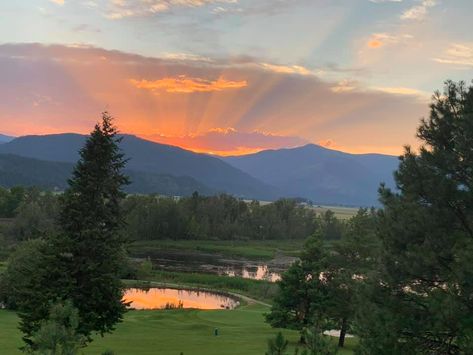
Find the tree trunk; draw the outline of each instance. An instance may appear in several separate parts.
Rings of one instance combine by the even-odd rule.
[[[348,325],[347,323],[347,319],[343,317],[342,321],[340,333],[338,345],[340,348],[344,347],[345,339],[346,334]]]

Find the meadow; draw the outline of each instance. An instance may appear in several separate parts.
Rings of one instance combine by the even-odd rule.
[[[263,355],[266,350],[267,339],[272,337],[279,331],[272,328],[264,322],[263,314],[269,310],[266,306],[258,304],[248,304],[231,311],[227,310],[206,311],[192,310],[129,311],[125,316],[124,322],[119,324],[115,332],[95,339],[82,353],[86,355],[98,355],[107,350],[113,350],[116,355],[177,355],[181,354],[186,355]],[[1,310],[0,315],[0,344],[2,344],[1,354],[15,355],[21,353],[18,349],[21,345],[21,337],[17,327],[18,318],[14,312]],[[283,334],[290,340],[291,348],[296,347],[299,336],[297,331],[282,330]],[[354,339],[348,339],[346,348],[338,353],[342,355],[351,354],[355,343]],[[219,336],[214,335],[214,328],[218,328]]]

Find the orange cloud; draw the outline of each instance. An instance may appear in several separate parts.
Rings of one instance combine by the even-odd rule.
[[[377,39],[373,39],[368,42],[368,47],[373,48],[378,48],[382,46],[383,46],[383,42]]]
[[[199,78],[186,77],[185,75],[181,75],[175,78],[171,77],[155,80],[140,80],[130,79],[130,81],[136,88],[149,90],[152,91],[165,91],[169,93],[183,93],[206,92],[222,91],[228,89],[239,89],[247,86],[247,80],[239,81],[233,81],[227,80],[220,76],[217,80],[210,80]]]
[[[46,46],[37,44],[0,45],[0,97],[9,104],[0,108],[1,130],[12,135],[75,132],[87,133],[96,121],[97,113],[107,109],[113,113],[122,132],[154,138],[161,141],[195,150],[225,154],[239,154],[239,152],[298,145],[330,138],[340,147],[352,151],[381,152],[381,146],[396,147],[401,153],[403,144],[417,145],[414,134],[419,118],[428,114],[428,106],[415,95],[399,94],[411,91],[392,87],[386,90],[365,89],[356,82],[348,80],[336,83],[326,81],[314,76],[290,75],[261,68],[262,59],[255,58],[252,65],[234,64],[231,60],[215,59],[205,63],[169,58],[148,58],[137,55],[91,47]],[[199,89],[202,94],[177,94],[176,91],[193,92]],[[254,132],[273,133],[269,136],[254,135]],[[301,138],[285,140],[276,136]],[[234,127],[238,134],[224,127]],[[147,80],[137,80],[130,84],[130,78]]]
[[[286,136],[256,131],[250,132],[243,132],[231,127],[223,128],[213,128],[203,133],[178,136],[154,135],[139,135],[142,137],[156,142],[173,145],[201,153],[217,154],[221,156],[238,155],[253,153],[268,149],[275,149],[285,147],[294,147],[303,145],[308,143],[308,141],[299,137],[293,136]]]
[[[409,34],[400,34],[380,33],[374,33],[367,42],[367,46],[374,49],[379,48],[385,45],[391,45],[407,43],[408,41],[413,39],[413,36]]]

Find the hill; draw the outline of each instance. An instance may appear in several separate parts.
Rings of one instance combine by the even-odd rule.
[[[277,190],[266,184],[219,159],[208,155],[196,153],[172,146],[152,142],[129,135],[124,135],[120,145],[126,157],[130,159],[127,168],[131,170],[150,174],[169,175],[176,177],[189,177],[216,192],[226,192],[240,197],[264,199],[273,199],[278,197]],[[60,134],[56,135],[32,136],[19,137],[7,143],[0,145],[0,154],[11,154],[45,161],[75,163],[78,158],[78,152],[85,142],[86,136],[75,134]],[[148,175],[147,182],[151,181]]]
[[[13,155],[0,154],[0,186],[5,187],[11,187],[19,185],[26,186],[36,186],[50,190],[64,190],[67,185],[67,180],[70,176],[73,168],[73,163],[54,162],[22,157]],[[215,191],[189,177],[176,177],[169,175],[159,174],[155,174],[130,170],[124,172],[130,177],[131,183],[125,190],[130,193],[157,193],[165,195],[175,195],[184,196],[192,194],[195,191],[206,195],[215,193]]]
[[[15,138],[13,137],[11,137],[6,135],[0,134],[0,144],[9,142]]]
[[[350,154],[325,148],[314,144],[309,144],[304,146],[290,149],[270,150],[248,155],[222,158],[224,161],[266,183],[274,186],[285,192],[289,196],[298,196],[308,198],[319,204],[336,204],[360,206],[366,206],[377,205],[377,189],[380,183],[384,182],[389,186],[394,187],[393,174],[398,165],[398,157],[376,154]]]

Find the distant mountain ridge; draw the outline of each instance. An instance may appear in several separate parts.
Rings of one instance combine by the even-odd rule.
[[[308,198],[320,204],[344,204],[360,206],[378,205],[378,195],[377,190],[381,182],[385,182],[387,186],[394,187],[393,172],[397,169],[399,162],[397,157],[379,154],[351,154],[329,149],[313,144],[309,144],[301,147],[275,150],[268,150],[253,154],[241,156],[226,157],[222,159],[237,168],[257,178],[282,190],[289,196],[298,196]]]
[[[9,142],[15,138],[13,137],[1,134],[0,135],[0,144]]]
[[[267,199],[271,200],[279,197],[277,189],[260,181],[223,161],[218,158],[203,154],[199,154],[176,147],[152,142],[130,135],[123,135],[123,139],[120,145],[126,157],[130,159],[127,165],[127,169],[143,173],[192,178],[199,184],[214,192],[226,192],[241,197],[248,198]],[[0,154],[9,154],[46,161],[57,162],[75,163],[79,157],[79,151],[88,136],[76,134],[57,134],[55,135],[33,136],[24,136],[0,145]]]
[[[35,186],[50,190],[64,190],[67,186],[67,181],[70,177],[74,166],[72,163],[45,161],[8,154],[0,154],[0,186],[8,188],[19,185],[26,186]],[[125,174],[130,177],[131,184],[125,187],[125,191],[132,193],[141,193],[146,194],[155,193],[172,196],[174,195],[185,196],[190,195],[195,191],[205,195],[215,194],[215,190],[209,188],[189,177],[176,177],[169,175],[163,175],[139,172],[131,170],[125,170]]]
[[[399,163],[397,157],[379,154],[351,154],[333,150],[312,144],[294,148],[262,151],[258,153],[241,156],[227,157],[218,157],[196,153],[177,147],[152,142],[130,135],[123,135],[121,147],[128,160],[127,169],[135,183],[128,191],[144,193],[154,192],[187,195],[195,190],[208,194],[224,192],[248,199],[273,200],[280,197],[301,197],[310,199],[316,203],[361,206],[372,206],[378,204],[378,187],[382,181],[388,186],[394,187],[393,174]],[[40,175],[47,163],[61,163],[48,166],[58,175],[55,183],[65,182],[65,171],[70,172],[87,137],[79,134],[59,134],[40,136],[27,136],[16,138],[9,142],[0,144],[0,154],[7,154],[42,161],[43,165],[36,161],[31,161],[30,165],[38,167],[32,174],[40,184]],[[7,170],[0,168],[3,178],[13,179]],[[22,181],[28,181],[24,174],[17,178]],[[20,164],[25,171],[28,162],[24,161]]]

